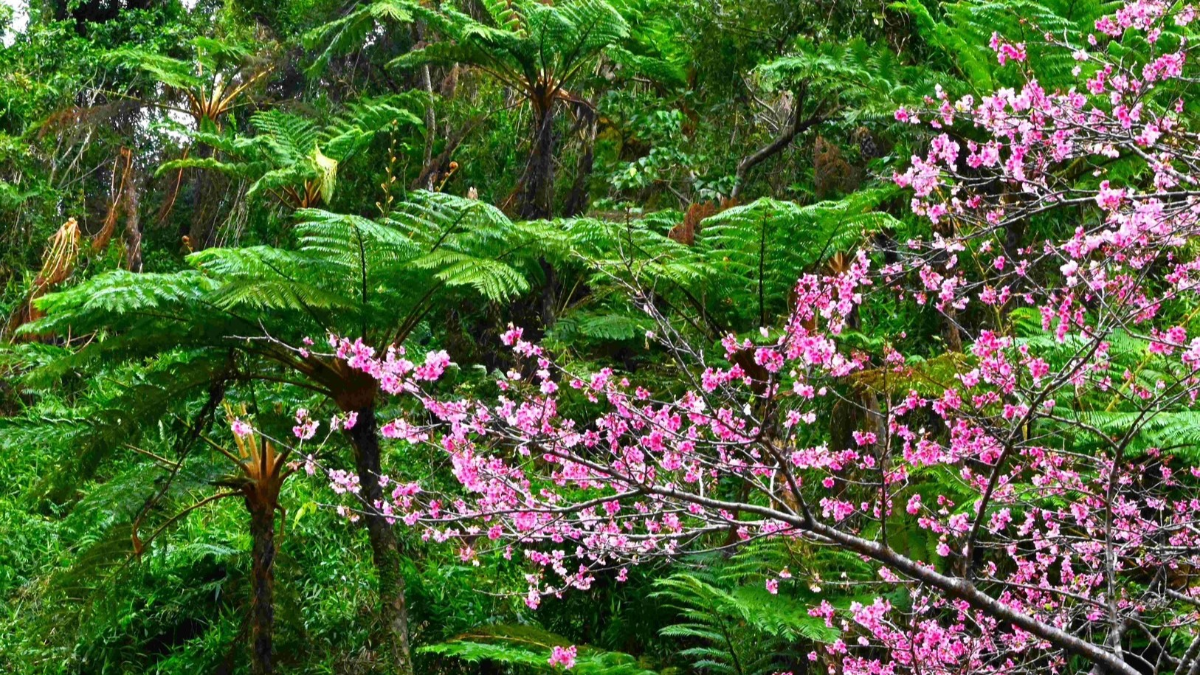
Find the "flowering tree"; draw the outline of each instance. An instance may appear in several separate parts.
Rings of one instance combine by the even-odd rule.
[[[436,395],[429,386],[451,365],[444,353],[432,353],[418,366],[399,347],[380,354],[360,342],[331,337],[335,357],[378,380],[381,390],[417,402],[420,411],[385,424],[384,436],[444,451],[463,490],[457,495],[426,493],[419,484],[380,479],[391,494],[346,511],[367,510],[421,529],[427,538],[458,544],[463,558],[521,553],[532,565],[526,602],[535,608],[544,594],[589,586],[600,573],[625,577],[627,565],[771,537],[852,551],[878,568],[878,598],[839,610],[826,601],[811,609],[845,637],[809,656],[839,673],[1085,672],[1103,673],[1200,672],[1199,590],[1192,578],[1200,565],[1200,468],[1193,448],[1158,442],[1200,394],[1200,338],[1192,327],[1197,311],[1200,138],[1181,123],[1191,6],[1140,0],[1099,21],[1084,45],[1053,34],[1044,38],[1075,54],[1082,90],[1046,91],[1031,77],[1023,88],[953,102],[941,91],[926,114],[901,109],[896,118],[918,123],[924,115],[941,133],[896,181],[914,191],[913,210],[934,224],[933,240],[910,240],[889,253],[862,250],[834,276],[803,276],[796,285],[794,309],[782,327],[762,329],[761,338],[728,336],[715,352],[691,341],[662,315],[654,293],[629,279],[630,293],[659,326],[650,336],[681,365],[678,387],[655,393],[612,371],[571,373],[513,327],[502,338],[524,364],[498,379],[498,401]],[[861,346],[865,311],[875,300],[930,306],[943,314],[960,337],[942,354],[905,354],[899,337],[871,350]],[[1069,213],[1075,232],[1023,247],[1011,230],[1054,211]],[[852,443],[832,443],[820,423],[835,402],[859,410]],[[897,547],[893,533],[914,528],[937,538],[936,556],[923,560]],[[1002,66],[1022,68],[1026,47],[996,35],[991,43]],[[929,493],[933,474],[953,482],[957,497]],[[353,476],[333,472],[334,490],[357,493]],[[895,607],[884,595],[901,588],[912,601]],[[777,569],[766,584],[773,593],[790,572]],[[567,416],[568,403],[589,413]],[[570,665],[557,651],[550,665]]]

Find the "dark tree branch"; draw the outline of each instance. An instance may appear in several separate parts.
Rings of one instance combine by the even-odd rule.
[[[795,91],[794,109],[790,125],[768,144],[742,160],[737,167],[735,184],[731,194],[733,198],[738,197],[746,181],[746,177],[751,169],[783,150],[799,135],[811,128],[825,121],[826,117],[822,114],[820,105],[812,115],[804,117],[803,112],[807,99],[808,86],[806,82],[800,84]]]

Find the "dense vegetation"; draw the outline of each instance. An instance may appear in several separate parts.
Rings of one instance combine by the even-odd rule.
[[[15,673],[700,673],[725,675],[996,672],[1199,673],[1200,448],[1196,180],[1200,180],[1191,6],[1180,3],[1031,0],[276,0],[42,0],[0,22],[0,667]]]

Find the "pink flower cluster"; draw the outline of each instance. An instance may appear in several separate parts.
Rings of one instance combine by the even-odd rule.
[[[570,669],[574,667],[577,654],[576,646],[570,646],[565,648],[560,646],[554,646],[548,662],[550,666],[559,667],[565,670]]]
[[[419,365],[405,358],[406,351],[403,346],[389,347],[383,358],[376,358],[374,349],[357,338],[353,343],[349,339],[330,335],[328,339],[330,346],[334,348],[336,357],[345,361],[350,368],[364,372],[378,380],[381,389],[390,394],[399,394],[412,387],[414,382],[435,381],[441,377],[451,362],[448,354],[444,351],[435,351],[427,353],[423,364]]]
[[[231,429],[234,434],[239,437],[246,437],[253,434],[253,427],[247,422],[238,418],[231,423]]]

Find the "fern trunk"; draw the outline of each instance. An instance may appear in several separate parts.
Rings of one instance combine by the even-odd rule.
[[[594,168],[594,155],[596,135],[598,130],[598,119],[594,112],[581,106],[582,114],[586,115],[588,120],[585,128],[583,148],[577,164],[577,168],[571,191],[566,198],[563,209],[563,216],[572,217],[583,214],[587,210],[589,201],[589,184]]]
[[[222,174],[214,171],[194,171],[192,182],[192,204],[191,221],[182,221],[180,227],[180,235],[187,238],[186,247],[193,251],[199,251],[215,246],[217,239],[218,222],[222,198],[221,192],[226,180]],[[198,159],[207,159],[217,156],[212,147],[199,143],[195,155]]]
[[[268,675],[273,672],[272,645],[274,616],[273,611],[273,585],[274,579],[273,566],[275,555],[275,519],[272,505],[247,498],[247,507],[251,515],[251,532],[253,541],[252,558],[251,646],[251,672],[255,675]]]
[[[552,217],[554,194],[554,172],[553,157],[554,147],[552,102],[544,104],[534,101],[534,135],[531,152],[526,168],[523,182],[522,201],[519,215],[525,219],[539,219]]]
[[[408,621],[405,594],[405,581],[400,569],[400,554],[398,542],[392,527],[383,516],[373,513],[369,511],[364,518],[372,550],[373,560],[379,579],[380,619],[384,632],[384,640],[390,659],[390,671],[399,675],[412,675],[413,671],[408,634]],[[360,483],[360,496],[368,505],[376,503],[382,499],[380,446],[374,405],[370,404],[357,409],[358,419],[349,434],[354,449],[356,468]]]

